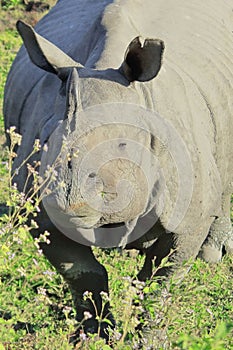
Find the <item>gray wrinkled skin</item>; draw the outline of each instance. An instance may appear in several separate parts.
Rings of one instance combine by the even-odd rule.
[[[171,248],[175,249],[170,258],[174,263],[172,268],[158,270],[158,275],[169,275],[185,260],[198,255],[211,262],[220,261],[223,249],[232,254],[233,248],[232,226],[229,218],[232,187],[233,147],[232,142],[233,120],[232,116],[233,68],[233,4],[226,0],[220,1],[150,0],[141,1],[129,0],[107,0],[95,1],[61,0],[37,25],[35,29],[39,37],[29,28],[20,23],[17,28],[23,37],[28,53],[23,46],[18,54],[9,74],[5,91],[4,112],[6,129],[13,125],[23,138],[14,167],[18,166],[31,151],[35,138],[39,138],[42,144],[47,142],[51,134],[65,117],[69,126],[76,129],[78,123],[77,112],[102,103],[122,102],[139,105],[156,112],[174,126],[187,147],[193,170],[193,182],[192,197],[184,217],[173,232],[169,232],[168,222],[178,188],[178,178],[170,159],[158,142],[151,146],[151,135],[145,134],[142,138],[143,147],[152,147],[167,177],[165,205],[159,219],[145,235],[126,247],[141,249],[146,255],[145,265],[138,275],[143,281],[152,274],[152,259],[157,267],[164,256],[168,255]],[[46,229],[51,233],[51,244],[42,247],[46,256],[69,283],[77,311],[78,320],[83,319],[83,312],[92,307],[81,299],[84,291],[92,291],[99,310],[101,309],[100,291],[108,291],[107,271],[95,258],[90,247],[72,241],[55,227],[42,206],[38,220],[41,232]],[[137,220],[145,211],[149,195],[143,197],[144,190],[139,186],[132,205],[116,217],[111,218],[106,215],[102,222],[100,214],[84,203],[80,213],[80,190],[74,185],[69,193],[71,205],[66,203],[68,184],[65,190],[56,193],[56,200],[50,200],[55,211],[66,212],[82,217],[79,222],[80,227],[97,227],[102,225]],[[128,179],[131,175],[126,161],[121,164],[112,162],[101,175],[106,184],[105,193],[109,194],[122,173]],[[137,36],[153,39],[147,43],[148,52],[138,49]],[[16,179],[19,189],[23,188],[27,174],[24,167]],[[97,134],[94,139],[86,138],[82,143],[88,147],[97,140],[102,140],[107,134]],[[96,329],[96,322],[92,319],[86,322],[86,330]],[[69,180],[68,164],[64,164],[61,173],[67,173],[67,185]],[[135,182],[140,183],[140,173],[136,169]],[[128,129],[116,131],[118,138],[123,131],[127,136]],[[41,38],[43,36],[58,47],[52,46]],[[105,324],[101,329],[104,337]],[[105,180],[111,172],[110,181]],[[107,304],[105,314],[109,313]]]

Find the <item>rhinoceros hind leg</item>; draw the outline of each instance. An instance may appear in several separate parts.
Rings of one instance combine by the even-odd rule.
[[[215,218],[210,228],[209,233],[200,250],[198,257],[199,257],[207,262],[215,263],[220,261],[225,250],[226,253],[232,254],[233,250],[233,234],[232,225],[230,217],[230,213],[231,193],[233,189],[232,183],[226,191],[222,196],[221,207],[221,214]]]
[[[223,249],[224,247],[227,253],[233,252],[232,227],[231,221],[229,217],[217,217],[211,226],[209,233],[203,245],[202,246],[198,256],[199,257],[207,262],[214,263],[218,262],[222,259]]]
[[[212,218],[203,222],[202,222],[198,228],[196,227],[187,229],[185,232],[178,232],[171,234],[173,245],[169,253],[167,264],[158,266],[156,270],[155,276],[157,276],[163,280],[165,278],[168,282],[171,276],[174,284],[179,284],[190,269],[192,265],[193,261],[197,256],[205,239],[208,234],[209,228],[211,226]],[[166,234],[163,238],[166,244]]]
[[[227,239],[225,243],[224,242],[224,247],[227,254],[233,256],[233,239],[232,235],[233,237],[233,231],[231,236],[232,238]]]

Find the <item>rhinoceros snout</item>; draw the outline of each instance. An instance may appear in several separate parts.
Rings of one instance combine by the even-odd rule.
[[[82,166],[82,172],[80,165],[82,161],[80,157],[76,167],[69,167],[70,175],[64,180],[64,174],[67,174],[67,169],[61,168],[55,185],[54,183],[52,194],[44,199],[44,205],[49,215],[52,215],[57,222],[69,220],[75,221],[76,225],[81,228],[95,228],[107,225],[115,224],[120,225],[135,219],[144,212],[147,205],[148,197],[148,185],[141,168],[126,159],[113,159],[100,167],[97,171],[90,171]],[[59,188],[59,181],[63,181],[66,185],[62,188]]]
[[[101,221],[99,225],[124,222],[137,218],[144,210],[148,200],[148,185],[141,168],[137,164],[133,164],[130,160],[122,158],[115,158],[103,164],[99,167],[98,172],[92,172],[80,179],[80,195],[88,206],[101,214]]]

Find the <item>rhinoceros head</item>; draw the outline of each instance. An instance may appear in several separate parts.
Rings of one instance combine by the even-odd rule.
[[[136,80],[141,82],[153,79],[159,73],[164,46],[161,40],[146,39],[142,48],[139,38],[135,38],[129,45],[120,69],[97,70],[84,67],[75,61],[54,45],[39,35],[28,25],[18,21],[17,26],[32,62],[39,67],[50,73],[56,74],[62,83],[61,94],[59,102],[64,113],[59,124],[49,138],[47,144],[47,148],[42,157],[42,171],[46,170],[48,166],[54,166],[57,175],[48,185],[50,192],[43,200],[44,207],[51,219],[60,230],[72,238],[86,244],[94,244],[104,246],[116,246],[128,242],[122,238],[130,234],[133,230],[139,217],[149,212],[155,204],[155,198],[160,186],[158,165],[153,153],[153,123],[148,115],[148,111],[140,105],[143,101],[137,88],[130,83]],[[106,240],[104,228],[115,229],[111,234],[115,238]]]

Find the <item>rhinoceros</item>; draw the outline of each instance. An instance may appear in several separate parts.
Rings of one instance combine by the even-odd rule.
[[[198,256],[210,262],[220,261],[223,251],[233,253],[232,228],[230,218],[230,199],[232,188],[233,147],[232,143],[233,41],[233,3],[226,0],[188,1],[182,0],[102,0],[98,1],[60,0],[34,28],[19,21],[17,28],[24,42],[11,68],[5,88],[4,111],[6,130],[14,125],[23,138],[14,163],[14,171],[29,156],[36,139],[40,139],[41,149],[32,159],[41,160],[41,175],[49,167],[53,167],[57,174],[48,185],[49,190],[43,198],[37,218],[39,228],[35,235],[46,230],[50,232],[50,244],[41,244],[44,254],[69,284],[77,313],[77,321],[83,320],[84,311],[89,310],[94,316],[83,323],[86,332],[98,330],[93,307],[83,296],[84,291],[92,292],[99,313],[102,306],[100,291],[108,292],[108,277],[105,269],[94,256],[91,246],[134,248],[146,254],[144,265],[138,276],[142,281],[150,278],[155,264],[158,276],[168,276],[179,271],[182,262]],[[14,179],[19,190],[23,191],[27,176],[27,165],[21,167]],[[162,259],[169,254],[170,267],[159,268]],[[103,314],[114,323],[108,303]],[[105,337],[107,324],[103,322],[101,335]]]

